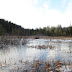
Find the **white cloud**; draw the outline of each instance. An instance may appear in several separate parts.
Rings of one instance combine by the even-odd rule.
[[[72,3],[71,1],[68,5],[65,13],[62,13],[54,9],[55,10],[51,9],[48,9],[49,5],[48,5],[45,3],[43,4],[44,8],[40,7],[41,8],[37,8],[32,5],[32,0],[1,0],[0,5],[0,17],[13,22],[18,24],[26,28],[34,28],[38,27],[51,26],[58,26],[56,25],[61,24],[63,26],[69,26],[70,24],[70,20],[72,23]]]
[[[72,0],[70,0],[66,9],[68,11],[72,11]]]
[[[62,0],[62,8],[64,8],[67,0]]]
[[[68,5],[66,9],[66,11],[64,15],[65,15],[68,23],[70,24],[71,21],[72,23],[72,0],[70,0],[70,3],[69,1]]]
[[[44,8],[48,9],[48,6],[45,2],[43,6],[44,6]]]
[[[33,0],[33,3],[36,4],[38,3],[38,0]]]

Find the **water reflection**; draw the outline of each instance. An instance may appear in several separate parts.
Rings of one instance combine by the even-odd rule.
[[[51,61],[52,59],[56,60],[60,59],[61,61],[65,60],[67,62],[69,59],[72,63],[72,40],[58,40],[54,39],[50,41],[49,39],[32,39],[28,40],[29,42],[25,45],[11,46],[9,44],[8,48],[4,49],[6,48],[2,49],[0,49],[0,63],[7,65],[7,64],[11,65],[14,64],[18,64],[16,65],[20,64],[20,63],[22,59],[22,62],[28,61],[27,60],[31,62],[35,59],[36,60],[40,59],[44,61],[44,62],[48,60]],[[56,47],[52,49],[49,48],[49,47],[45,49],[32,48],[28,46],[36,46],[37,45],[52,45]]]

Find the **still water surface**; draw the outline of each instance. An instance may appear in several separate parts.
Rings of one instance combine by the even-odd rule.
[[[68,62],[68,61],[72,62],[72,40],[68,40],[54,39],[49,40],[51,39],[27,39],[27,44],[25,45],[19,44],[21,45],[16,46],[10,45],[6,48],[0,49],[0,63],[4,64],[4,68],[5,67],[5,65],[8,70],[7,66],[10,65],[10,66],[16,64],[17,65],[21,65],[21,63],[19,63],[19,60],[22,60],[22,62],[28,61],[31,62],[34,60],[43,60],[44,62],[47,61],[55,60],[55,61],[60,59],[62,61]],[[40,46],[44,45],[48,48],[42,49],[43,48],[40,49],[35,47],[38,46],[39,46],[40,44]],[[0,66],[0,70],[6,69],[1,67]],[[49,48],[49,46],[53,46],[55,48]]]

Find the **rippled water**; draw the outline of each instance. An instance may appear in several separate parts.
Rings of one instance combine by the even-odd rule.
[[[4,70],[8,70],[6,71],[8,72],[9,69],[12,69],[16,66],[14,65],[21,66],[25,63],[24,62],[28,61],[31,62],[34,60],[40,60],[38,59],[45,61],[50,61],[54,59],[55,61],[60,59],[62,61],[68,62],[68,61],[72,62],[72,40],[68,40],[54,39],[27,39],[27,41],[28,41],[26,45],[21,45],[23,44],[16,46],[10,45],[9,44],[7,48],[0,49],[0,64],[4,65],[2,66],[4,67],[0,66],[0,70],[2,70],[0,72],[2,71],[3,72],[7,72]],[[40,48],[42,49],[35,48],[35,46],[40,46],[38,45],[42,46],[43,45],[47,46],[51,45],[55,47],[53,48],[50,49],[49,47],[48,47],[44,49]],[[22,60],[22,63],[19,61]]]

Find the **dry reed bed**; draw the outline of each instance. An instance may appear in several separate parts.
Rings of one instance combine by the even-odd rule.
[[[45,49],[47,48],[52,49],[56,47],[52,45],[34,45],[36,46],[32,45],[27,47],[30,48],[34,48],[41,49]]]
[[[26,61],[24,62],[22,59],[21,60],[19,60],[20,65],[22,65],[22,66],[16,65],[16,62],[13,64],[16,65],[14,69],[12,69],[13,70],[13,72],[19,72],[20,71],[20,72],[72,72],[72,64],[71,61],[68,61],[68,63],[66,63],[65,61],[60,61],[60,60],[54,61],[53,59],[52,61],[46,61],[46,62],[42,61],[42,60],[33,60],[33,62]],[[5,65],[3,65],[0,63],[0,68],[5,67]],[[11,70],[11,69],[10,69]]]
[[[22,45],[20,44],[24,45],[28,42],[27,41],[25,38],[19,37],[13,37],[7,36],[4,36],[0,37],[0,48],[2,48],[6,46],[7,45],[17,45],[15,46],[20,45]]]

